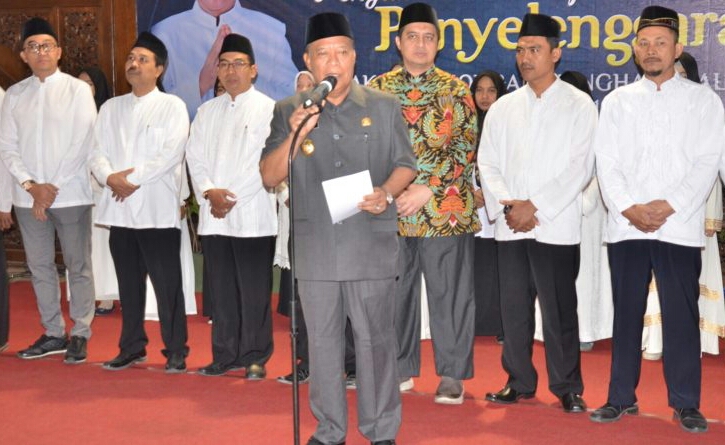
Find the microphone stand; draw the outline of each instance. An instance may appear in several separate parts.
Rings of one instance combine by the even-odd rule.
[[[290,288],[292,291],[290,306],[290,326],[291,348],[292,372],[293,432],[293,441],[294,445],[300,445],[299,385],[297,355],[297,338],[298,334],[297,321],[297,283],[295,277],[295,255],[294,224],[294,197],[293,174],[292,164],[293,160],[294,149],[301,130],[313,115],[313,114],[306,116],[295,131],[289,150],[288,158],[287,162],[288,166],[288,192],[290,225],[289,234]]]

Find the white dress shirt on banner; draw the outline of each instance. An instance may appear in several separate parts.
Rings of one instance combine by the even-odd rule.
[[[484,123],[478,155],[478,163],[482,179],[487,212],[490,220],[496,220],[495,240],[535,239],[539,242],[562,245],[578,244],[580,240],[580,225],[582,210],[581,192],[591,178],[594,159],[591,143],[597,125],[597,110],[590,97],[568,84],[557,79],[539,98],[528,85],[502,97],[491,106]],[[529,232],[513,233],[502,216],[503,208],[500,200],[530,200],[537,208],[536,216],[540,224]]]
[[[236,195],[236,204],[225,217],[220,219],[212,216],[210,201],[199,198],[200,206],[199,235],[220,235],[236,237],[254,237],[273,236],[277,234],[277,219],[275,193],[264,188],[259,169],[261,153],[268,135],[275,102],[252,87],[232,100],[228,92],[201,105],[193,123],[186,149],[188,164],[196,196],[201,197],[206,190],[217,188],[227,189]]]
[[[123,201],[115,201],[109,187],[104,188],[96,209],[96,224],[138,229],[153,228],[180,228],[179,211],[182,161],[189,128],[188,116],[183,102],[178,97],[155,90],[141,97],[137,97],[132,93],[110,99],[102,106],[94,131],[93,147],[90,156],[90,163],[93,174],[104,185],[110,174],[132,168],[133,172],[126,177],[128,181],[141,187]]]
[[[31,76],[9,88],[5,97],[0,118],[0,157],[14,178],[13,202],[16,207],[32,208],[33,197],[21,187],[21,183],[32,179],[38,183],[49,183],[58,187],[58,195],[50,208],[58,208],[92,204],[93,200],[87,167],[88,148],[85,142],[91,131],[97,114],[94,100],[88,84],[58,70],[41,82],[37,76]]]
[[[291,48],[286,38],[286,27],[284,23],[266,14],[243,7],[235,0],[233,8],[217,18],[202,10],[197,0],[191,9],[169,17],[153,26],[152,32],[164,42],[169,52],[169,65],[163,80],[164,87],[169,93],[177,95],[187,104],[189,115],[193,118],[200,104],[214,97],[214,90],[210,88],[201,95],[199,89],[199,77],[202,67],[222,25],[228,25],[233,33],[241,34],[249,39],[255,52],[255,62],[260,72],[254,86],[260,91],[276,100],[287,97],[290,91],[294,91],[294,80],[298,70],[292,60]]]
[[[725,124],[722,101],[709,87],[681,78],[678,74],[663,83],[658,91],[656,84],[647,78],[615,90],[603,100],[599,126],[595,141],[598,177],[604,201],[609,210],[605,241],[610,243],[634,239],[653,239],[685,246],[700,247],[704,245],[705,203],[716,177],[725,139]],[[644,204],[657,199],[665,199],[675,211],[659,229],[651,233],[644,233],[629,224],[622,212],[635,204]]]

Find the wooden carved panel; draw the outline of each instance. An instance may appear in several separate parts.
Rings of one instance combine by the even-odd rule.
[[[62,19],[61,32],[63,36],[63,51],[62,66],[64,71],[72,75],[77,76],[83,68],[90,66],[102,66],[99,62],[99,33],[97,8],[84,8],[80,10],[61,10]]]

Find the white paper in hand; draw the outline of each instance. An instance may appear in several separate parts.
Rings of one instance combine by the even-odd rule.
[[[358,213],[361,210],[356,206],[363,201],[363,197],[373,193],[373,187],[369,169],[361,172],[328,180],[322,182],[322,185],[332,220],[333,223],[337,223]]]

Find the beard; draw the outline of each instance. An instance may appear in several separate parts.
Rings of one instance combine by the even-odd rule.
[[[647,77],[659,77],[661,74],[662,76],[663,70],[661,69],[657,69],[659,70],[645,70],[644,72]]]

